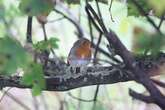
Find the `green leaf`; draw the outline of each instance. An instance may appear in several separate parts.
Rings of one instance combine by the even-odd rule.
[[[44,90],[45,86],[45,82],[44,75],[43,71],[42,66],[41,64],[33,63],[31,64],[26,68],[24,72],[25,72],[23,78],[22,77],[21,83],[28,86],[32,86],[32,91],[33,95],[39,95],[41,92],[43,88]]]
[[[58,43],[59,39],[55,38],[50,38],[49,40],[45,41],[44,40],[39,42],[38,43],[34,45],[34,48],[39,51],[43,51],[47,50],[50,51],[52,49],[57,49],[58,47]]]
[[[80,4],[80,0],[64,0],[69,4]]]
[[[0,2],[0,20],[4,20],[5,16],[5,9],[3,3]]]
[[[51,48],[58,49],[58,44],[57,44],[59,40],[60,39],[54,38],[53,37],[49,39],[48,42],[49,46],[51,46]]]
[[[138,45],[138,47],[136,51],[139,52],[144,52],[145,50],[149,50],[149,51],[152,55],[156,55],[161,49],[165,44],[165,37],[159,34],[154,34],[152,35],[148,33],[143,33],[145,32],[141,33],[137,36],[136,37],[138,38],[136,42],[136,45]]]
[[[15,73],[18,68],[25,68],[32,59],[31,58],[26,52],[19,42],[14,39],[10,37],[2,37],[4,38],[0,38],[0,72],[1,74],[10,75],[14,73]]]
[[[0,20],[2,20],[6,22],[8,22],[8,24],[6,25],[10,26],[11,25],[10,22],[12,22],[14,19],[15,18],[19,16],[20,14],[20,12],[17,5],[12,3],[8,3],[6,6],[5,2],[7,1],[3,0],[5,1],[1,0],[0,5]]]
[[[165,14],[165,0],[149,0],[147,1],[152,8],[153,6],[153,8],[156,13],[156,15],[161,16],[164,12]]]
[[[132,3],[132,0],[128,0],[128,16],[138,16],[142,15],[139,11],[135,5],[135,4]],[[148,13],[151,9],[151,8],[148,3],[147,0],[140,0],[138,1],[139,5],[141,5],[146,13]]]
[[[153,37],[152,38],[151,41],[152,39],[150,47],[151,53],[152,55],[156,56],[160,51],[163,47],[164,45],[165,47],[165,36],[163,36],[159,34],[155,34],[151,36]]]
[[[22,79],[21,82],[23,84],[29,86],[33,85],[34,77],[33,73],[29,73],[32,72],[32,70],[30,70],[30,72],[26,71],[25,70],[25,74],[24,74]]]
[[[42,90],[42,88],[36,84],[34,84],[32,88],[32,95],[35,96],[40,95]]]
[[[129,18],[125,18],[123,19],[122,19],[119,27],[119,31],[123,33],[127,33],[130,25],[129,21],[131,20]]]
[[[22,12],[31,16],[36,16],[42,14],[49,14],[50,12],[53,8],[54,4],[48,0],[22,0],[19,5],[19,7]]]
[[[108,4],[108,0],[97,0],[100,2],[106,4]]]

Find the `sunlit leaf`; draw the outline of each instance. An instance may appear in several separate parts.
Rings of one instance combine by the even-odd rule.
[[[58,48],[58,44],[56,44],[60,41],[58,40],[60,39],[54,38],[53,37],[49,39],[48,42],[51,47],[52,48],[57,49]]]
[[[122,20],[120,25],[119,28],[120,32],[124,33],[128,32],[129,25],[130,25],[128,20],[130,19],[126,19],[126,18]]]
[[[32,92],[33,96],[36,96],[41,94],[42,88],[36,84],[34,84],[32,88]]]
[[[155,12],[155,14],[159,16],[163,14],[164,12],[165,14],[165,0],[147,0],[147,1],[153,8]]]
[[[46,50],[50,51],[52,49],[57,49],[58,47],[58,41],[60,41],[56,38],[53,37],[49,39],[50,40],[44,41],[44,40],[39,42],[33,46],[37,49],[35,50],[41,51],[45,51]]]

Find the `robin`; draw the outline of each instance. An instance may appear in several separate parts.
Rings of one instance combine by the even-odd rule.
[[[79,67],[88,65],[90,62],[92,54],[91,43],[88,39],[84,38],[80,38],[80,39],[76,41],[70,51],[69,56],[68,54],[67,64],[71,66],[72,67]]]

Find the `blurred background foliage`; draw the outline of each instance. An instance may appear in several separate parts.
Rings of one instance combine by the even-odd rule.
[[[0,3],[0,74],[7,75],[16,74],[23,69],[25,74],[21,82],[27,85],[33,85],[33,90],[12,88],[6,95],[0,103],[0,110],[11,110],[15,109],[20,110],[26,109],[31,110],[52,110],[92,110],[93,102],[85,102],[77,100],[73,96],[88,100],[93,99],[96,87],[94,86],[80,88],[64,92],[52,92],[44,91],[40,94],[40,93],[45,86],[43,78],[43,73],[41,65],[35,63],[29,53],[25,51],[23,47],[26,43],[26,31],[27,15],[36,16],[33,23],[33,28],[32,32],[34,45],[34,48],[40,51],[47,49],[53,48],[58,57],[62,58],[66,61],[67,56],[72,45],[77,40],[77,36],[75,33],[76,29],[72,23],[65,19],[60,15],[53,11],[53,0],[1,0]],[[131,1],[132,0],[127,0],[128,4],[127,5],[126,0],[113,0],[111,9],[109,9],[111,1],[109,0],[98,0],[104,21],[107,27],[112,29],[119,36],[121,40],[128,49],[136,53],[143,53],[146,49],[154,54],[160,50],[164,51],[164,37],[156,33],[156,31],[145,18],[137,9]],[[146,93],[146,90],[140,85],[134,82],[126,82],[124,83],[120,83],[109,85],[101,85],[96,104],[95,110],[160,110],[156,105],[148,104],[132,99],[128,94],[128,89],[131,88],[141,93]],[[63,9],[60,9],[67,15],[76,19],[83,28],[86,38],[90,39],[89,33],[88,20],[84,9],[85,5],[85,0],[64,0],[64,5],[69,12]],[[154,21],[159,24],[161,15],[163,15],[165,10],[165,0],[154,1],[156,0],[141,0],[139,2]],[[45,24],[48,40],[43,42],[44,36],[42,29],[41,22],[46,19],[46,26]],[[107,50],[106,45],[109,43],[103,38],[100,46],[106,50]],[[94,32],[94,42],[97,42],[99,34],[95,29]],[[93,0],[89,0],[91,5],[96,9],[96,5]],[[165,24],[163,23],[160,29],[165,34]],[[105,56],[98,54],[98,57],[108,60]],[[161,80],[164,80],[164,77],[156,77]],[[31,91],[33,95],[40,95],[35,97],[31,96]],[[3,96],[3,90],[0,95]]]

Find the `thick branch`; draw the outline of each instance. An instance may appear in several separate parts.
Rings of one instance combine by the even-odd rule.
[[[151,97],[153,98],[154,102],[162,108],[165,108],[165,103],[164,105],[165,99],[165,97],[158,89],[153,83],[150,79],[149,77],[144,70],[139,67],[136,62],[135,59],[125,46],[122,43],[119,39],[117,35],[111,30],[108,32],[103,22],[98,16],[92,7],[88,4],[87,3],[86,9],[88,16],[91,16],[91,13],[97,21],[99,25],[102,29],[104,33],[104,34],[107,39],[110,45],[111,43],[114,49],[115,49],[115,53],[121,57],[126,66],[131,72],[132,70],[133,75],[135,76],[134,80],[137,82],[142,84],[149,92]]]
[[[137,93],[134,91],[130,89],[129,92],[130,96],[131,96],[136,99],[143,101],[147,103],[154,103],[154,100],[149,96],[145,96],[141,94]]]
[[[133,80],[134,78],[125,66],[121,65],[117,65],[116,67],[112,66],[102,67],[95,66],[93,67],[89,67],[81,73],[77,72],[78,73],[71,73],[68,67],[64,64],[59,63],[59,61],[55,62],[51,63],[53,64],[49,64],[49,67],[45,72],[50,75],[49,77],[47,76],[45,77],[46,83],[46,89],[44,90],[53,91],[65,91],[70,90],[76,88],[93,85],[104,84],[111,84],[120,82],[124,82]],[[146,71],[150,76],[157,75],[159,71],[160,73],[162,68],[165,68],[165,54],[161,53],[160,54],[158,57],[159,58],[153,58],[150,56],[145,57],[147,58],[141,57],[137,58],[137,63],[140,67],[142,69]],[[28,88],[31,88],[20,83],[21,77],[15,76],[17,77],[10,77],[0,76],[0,86],[1,88],[8,87]],[[60,68],[56,67],[59,66]]]
[[[156,104],[160,106],[161,108],[165,108],[165,103],[164,105],[165,100],[165,96],[160,92],[149,78],[149,76],[141,69],[139,67],[136,63],[135,59],[134,58],[131,54],[121,42],[118,38],[115,33],[111,32],[109,32],[106,36],[110,44],[111,43],[114,47],[115,49],[117,54],[121,56],[124,62],[129,69],[130,70],[131,70],[133,74],[134,74],[136,78],[134,80],[139,83],[143,84],[145,88],[149,91],[151,96]]]

